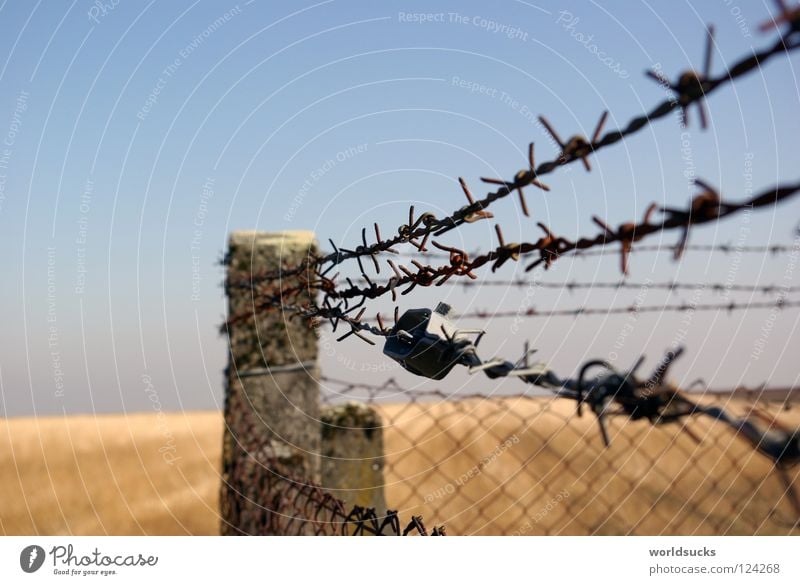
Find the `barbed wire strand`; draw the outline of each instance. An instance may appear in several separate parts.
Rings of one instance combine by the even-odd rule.
[[[683,229],[682,241],[687,238],[689,229],[694,226],[716,221],[743,211],[774,205],[800,193],[800,182],[777,186],[738,203],[723,200],[714,190],[702,183],[703,191],[697,195],[686,209],[663,208],[664,218],[659,222],[652,222],[651,217],[658,208],[655,202],[649,206],[641,222],[627,222],[614,229],[598,218],[592,218],[605,229],[594,237],[582,237],[574,241],[555,234],[541,222],[536,223],[545,234],[534,242],[506,243],[499,225],[495,226],[499,244],[496,248],[472,259],[462,250],[432,241],[433,245],[450,254],[450,263],[435,268],[413,260],[414,271],[403,265],[398,266],[391,260],[386,260],[394,274],[387,284],[379,286],[362,272],[369,285],[360,287],[347,277],[348,287],[340,290],[336,285],[336,276],[329,278],[319,275],[298,277],[298,284],[287,288],[268,284],[261,291],[250,279],[237,277],[232,271],[227,285],[252,288],[255,297],[251,311],[230,317],[223,330],[231,323],[251,318],[254,313],[271,308],[313,319],[328,319],[335,328],[342,321],[352,328],[343,338],[354,335],[370,343],[361,333],[365,331],[377,335],[387,335],[389,330],[384,327],[373,327],[361,321],[366,300],[391,294],[394,302],[397,298],[397,291],[402,288],[400,295],[406,295],[417,287],[442,286],[454,276],[466,276],[472,279],[478,278],[473,271],[491,262],[492,273],[509,261],[519,261],[526,256],[537,254],[538,258],[524,269],[529,271],[540,265],[549,268],[556,260],[570,253],[620,243],[621,264],[624,272],[628,253],[635,243],[649,236],[670,230]],[[308,290],[320,290],[324,295],[320,306],[299,306],[285,303],[287,298]],[[354,305],[349,302],[354,299],[359,299]],[[355,317],[350,315],[358,310]]]
[[[621,129],[610,131],[601,136],[596,130],[594,139],[590,142],[578,136],[572,138],[556,159],[538,165],[534,164],[532,143],[529,152],[529,168],[518,171],[511,182],[488,178],[485,182],[503,185],[497,191],[491,192],[481,199],[475,199],[463,179],[459,181],[468,201],[468,205],[461,207],[446,217],[439,219],[429,212],[416,217],[414,206],[410,207],[408,223],[399,226],[396,235],[386,239],[382,238],[378,223],[373,224],[376,240],[374,244],[367,244],[366,228],[362,229],[362,243],[353,249],[340,248],[330,241],[334,251],[322,256],[310,255],[305,261],[294,267],[285,267],[275,274],[263,277],[268,280],[280,275],[286,277],[300,274],[327,264],[326,269],[319,271],[323,275],[345,260],[356,259],[362,270],[361,257],[371,257],[377,272],[379,268],[375,256],[382,252],[396,253],[394,246],[407,243],[422,251],[431,236],[440,236],[461,225],[493,217],[486,209],[493,203],[532,184],[547,189],[539,183],[538,178],[577,160],[585,161],[589,154],[616,143],[637,132],[656,120],[666,116],[678,108],[685,110],[689,105],[699,102],[720,87],[759,67],[774,55],[785,54],[800,47],[800,31],[792,28],[768,48],[741,59],[721,75],[698,80],[690,84],[673,83],[666,86],[676,95],[664,101],[647,113],[633,118]]]
[[[800,291],[800,285],[756,284],[739,284],[727,282],[703,282],[699,281],[689,282],[674,281],[664,282],[638,281],[580,281],[572,280],[555,282],[519,279],[481,279],[456,281],[452,285],[467,288],[494,287],[511,287],[520,288],[525,287],[564,290],[580,290],[584,289],[595,290],[616,290],[620,289],[629,290],[666,290],[670,291],[703,289],[720,293],[727,292],[742,292],[767,294],[776,292],[791,293]],[[367,284],[366,279],[353,280],[360,284]],[[384,286],[389,282],[375,282],[379,286]]]

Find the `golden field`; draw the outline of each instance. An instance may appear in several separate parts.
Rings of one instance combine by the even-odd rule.
[[[604,450],[592,416],[575,417],[573,404],[548,399],[510,398],[427,404],[385,405],[378,407],[388,427],[385,434],[387,502],[401,511],[401,519],[422,513],[428,525],[445,523],[450,534],[778,534],[797,533],[798,512],[787,492],[787,484],[766,459],[724,426],[695,418],[689,424],[695,439],[675,425],[656,429],[643,422],[611,424],[612,446]],[[221,412],[0,419],[0,531],[4,534],[208,535],[218,533],[218,487],[223,426]],[[778,414],[785,424],[800,425],[796,409]],[[787,477],[797,487],[800,469],[792,469]],[[733,405],[734,411],[746,408],[743,403]]]
[[[217,510],[222,427],[221,413],[149,414],[5,419],[0,422],[0,464],[3,480],[0,486],[0,530],[6,534],[60,534],[92,535],[213,534],[217,533]],[[171,453],[180,458],[168,464],[163,453]],[[162,451],[171,439],[175,451]]]

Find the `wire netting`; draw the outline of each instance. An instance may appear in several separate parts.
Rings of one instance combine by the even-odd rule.
[[[800,501],[797,494],[800,466],[780,466],[754,449],[752,443],[723,423],[690,416],[677,423],[655,426],[647,422],[616,419],[609,424],[611,444],[605,448],[592,416],[578,416],[574,404],[562,399],[530,395],[449,397],[445,393],[408,391],[391,382],[379,387],[326,379],[324,403],[355,399],[372,405],[381,416],[385,443],[384,476],[387,501],[401,512],[435,518],[453,534],[514,535],[731,535],[800,534]],[[777,426],[800,427],[800,410],[795,392],[772,392],[694,395],[700,402],[721,404],[737,415]]]

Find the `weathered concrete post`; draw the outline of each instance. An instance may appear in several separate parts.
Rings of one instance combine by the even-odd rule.
[[[223,477],[220,499],[221,534],[262,534],[268,531],[265,519],[269,514],[270,497],[258,491],[268,484],[270,470],[252,453],[253,445],[268,441],[273,452],[281,455],[281,466],[294,477],[319,482],[320,418],[316,331],[300,318],[289,320],[289,316],[279,311],[259,311],[252,291],[246,288],[228,287],[229,315],[245,315],[228,326],[229,361],[226,376],[225,425],[223,444]],[[242,231],[232,233],[229,240],[228,283],[298,264],[317,249],[312,232],[294,231],[271,233]],[[286,287],[299,283],[297,277],[281,278],[280,287]],[[292,302],[304,303],[309,297],[305,294]],[[240,480],[244,469],[247,481]]]
[[[322,431],[321,464],[322,486],[340,499],[344,500],[349,510],[354,504],[367,508],[374,508],[379,516],[386,510],[384,491],[383,435],[381,418],[373,408],[357,402],[348,403],[324,407],[322,411]]]

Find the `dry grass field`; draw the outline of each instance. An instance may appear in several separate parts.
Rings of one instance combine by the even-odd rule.
[[[453,534],[698,534],[800,534],[800,512],[787,493],[787,485],[767,458],[754,451],[749,443],[718,422],[696,418],[687,421],[688,433],[678,425],[655,427],[646,422],[615,421],[610,424],[611,447],[604,449],[594,416],[576,417],[574,404],[562,400],[513,398],[392,407],[387,413],[402,432],[386,434],[387,467],[394,472],[386,475],[388,503],[447,526]],[[800,408],[778,413],[782,423],[800,426]],[[788,479],[800,492],[800,465],[789,472]],[[728,405],[729,411],[744,415],[748,404],[738,400]],[[414,437],[418,447],[414,450],[406,436]]]
[[[502,400],[380,406],[383,417],[402,432],[385,432],[387,499],[403,516],[423,513],[427,523],[446,524],[451,534],[627,534],[752,534],[796,534],[798,513],[786,493],[786,485],[766,460],[723,425],[695,419],[689,425],[701,444],[675,426],[655,429],[644,423],[611,424],[612,447],[603,450],[593,417],[576,418],[570,403],[545,399],[512,398]],[[0,420],[0,532],[7,534],[216,534],[218,529],[218,495],[222,417],[216,412],[162,415],[148,414]],[[800,425],[800,413],[796,410],[780,413],[783,422]],[[794,485],[800,485],[798,468],[790,471]],[[412,449],[409,437],[414,437],[419,447]]]
[[[0,464],[3,480],[0,484],[0,531],[6,534],[140,535],[145,534],[213,534],[218,531],[217,514],[222,418],[218,412],[162,415],[148,414],[0,420]],[[169,457],[180,458],[168,463]]]

